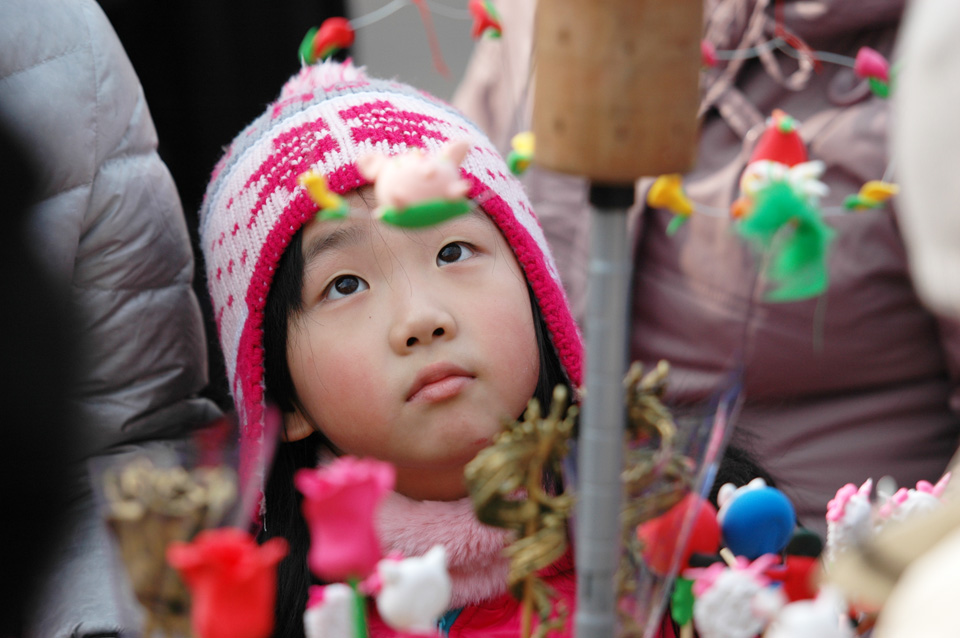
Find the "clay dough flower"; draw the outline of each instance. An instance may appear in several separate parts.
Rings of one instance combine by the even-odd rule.
[[[172,543],[167,550],[167,561],[179,571],[185,583],[192,593],[192,625],[198,638],[267,638],[273,631],[276,584],[276,566],[287,553],[287,542],[281,538],[274,538],[259,546],[248,533],[230,527],[203,531],[191,543]]]
[[[395,482],[395,470],[390,464],[370,459],[359,459],[352,457],[340,457],[327,466],[317,469],[300,470],[294,477],[295,486],[304,494],[303,513],[311,532],[311,545],[307,563],[316,577],[329,582],[355,579],[362,580],[373,571],[382,555],[374,526],[374,516],[378,505],[385,495],[392,490]]]

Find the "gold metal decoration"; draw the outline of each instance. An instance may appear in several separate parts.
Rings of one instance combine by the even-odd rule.
[[[221,522],[236,496],[236,483],[232,471],[222,467],[196,469],[189,473],[182,467],[159,469],[146,457],[140,457],[120,468],[107,470],[103,478],[107,521],[118,542],[120,553],[137,599],[145,610],[144,638],[149,638],[158,631],[164,636],[190,636],[189,595],[176,572],[166,564],[166,547],[173,541],[188,541],[202,529],[216,526]]]
[[[665,361],[660,361],[655,368],[644,374],[643,366],[636,361],[630,368],[625,379],[627,412],[627,429],[624,448],[624,469],[622,474],[623,502],[621,513],[621,534],[623,553],[616,577],[616,592],[618,600],[635,596],[637,566],[642,564],[642,545],[636,530],[642,523],[662,515],[682,499],[690,489],[695,468],[691,459],[675,450],[677,427],[671,414],[662,401],[670,365]],[[618,607],[623,637],[641,636],[643,632],[627,608]]]
[[[576,406],[567,407],[568,399],[566,387],[558,386],[554,391],[549,415],[543,416],[538,401],[531,400],[522,420],[505,426],[492,445],[479,453],[465,468],[465,477],[478,518],[482,523],[515,531],[519,538],[504,550],[510,562],[508,585],[512,593],[523,603],[522,636],[528,638],[531,634],[532,613],[535,608],[540,621],[534,637],[543,638],[548,631],[563,627],[569,611],[556,604],[556,618],[550,619],[555,592],[535,574],[561,557],[567,550],[566,522],[572,512],[573,498],[564,493],[553,494],[544,488],[544,470],[550,470],[559,477],[562,458],[566,457],[577,413]]]

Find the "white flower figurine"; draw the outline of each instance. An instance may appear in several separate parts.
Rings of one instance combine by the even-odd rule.
[[[381,581],[381,589],[376,599],[377,609],[382,619],[391,627],[402,632],[433,634],[437,632],[437,620],[448,608],[452,591],[451,581],[446,568],[446,552],[443,546],[435,545],[425,555],[401,560],[384,559],[379,562],[377,571]]]
[[[764,638],[854,638],[854,632],[846,616],[846,604],[838,592],[828,587],[823,587],[815,600],[802,600],[788,604],[780,612],[764,634]]]
[[[336,583],[325,586],[311,587],[310,598],[304,616],[304,622],[305,634],[307,638],[351,638],[354,633],[353,613],[354,599],[354,593],[348,585],[341,583]]]

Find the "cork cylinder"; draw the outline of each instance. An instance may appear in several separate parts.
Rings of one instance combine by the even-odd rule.
[[[699,68],[701,63],[702,0],[538,0],[534,60],[536,75],[534,101],[535,162],[551,170],[585,176],[595,182],[607,184],[631,183],[640,177],[687,171],[692,167],[696,149]]]

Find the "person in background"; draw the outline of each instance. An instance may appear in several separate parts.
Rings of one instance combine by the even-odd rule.
[[[960,129],[953,115],[960,106],[960,50],[954,36],[960,26],[960,6],[948,0],[934,0],[910,5],[897,47],[898,58],[905,62],[897,80],[899,88],[893,99],[897,117],[892,130],[895,152],[902,177],[903,197],[901,219],[905,241],[917,288],[926,304],[960,320],[960,216],[956,215],[960,186],[954,176],[960,157]],[[897,556],[895,564],[906,565],[885,602],[873,635],[879,638],[893,638],[906,635],[945,638],[956,634],[959,619],[952,594],[957,589],[960,570],[960,534],[956,482],[947,488],[945,509],[933,518],[911,522],[914,527],[873,552],[874,560],[870,565],[889,565],[889,550],[907,548],[905,555]],[[951,464],[954,480],[960,471],[956,456]],[[875,583],[875,575],[864,569],[861,578]]]
[[[347,15],[345,0],[285,0],[280,3],[269,0],[204,0],[200,2],[144,2],[140,0],[98,0],[114,28],[141,82],[158,135],[158,153],[169,169],[181,199],[194,251],[199,251],[197,216],[211,167],[222,152],[222,142],[258,114],[273,97],[274,89],[301,66],[297,51],[284,47],[250,46],[259,41],[298,42],[311,27],[319,26],[327,17]],[[194,276],[194,290],[199,300],[207,334],[209,382],[201,395],[212,399],[226,412],[231,406],[222,356],[219,349],[203,271],[197,260]],[[349,55],[349,50],[336,53],[338,60]]]
[[[42,311],[72,321],[73,343],[53,362],[40,345],[35,363],[56,366],[49,374],[52,405],[67,400],[65,419],[75,465],[50,468],[61,477],[58,489],[67,502],[60,542],[47,547],[48,566],[38,562],[32,575],[38,584],[34,603],[23,623],[23,637],[50,638],[115,635],[139,626],[133,601],[93,495],[91,468],[139,452],[172,455],[176,441],[219,414],[214,404],[197,396],[207,381],[205,337],[196,296],[192,290],[193,258],[180,202],[170,174],[156,152],[157,138],[138,79],[117,37],[98,5],[91,0],[10,0],[0,4],[0,119],[37,167],[35,185],[24,226],[24,239],[54,290],[64,292]],[[55,422],[37,423],[40,408],[8,414],[11,423],[41,439],[56,436]],[[7,314],[33,311],[30,296],[7,298]],[[58,379],[68,369],[77,371],[69,384]],[[47,461],[32,459],[39,464],[58,463],[53,453]],[[4,449],[5,457],[22,451]]]
[[[939,478],[959,445],[960,432],[960,322],[931,313],[917,299],[895,212],[897,200],[878,210],[826,216],[826,222],[836,233],[829,252],[829,289],[818,298],[786,303],[765,302],[765,281],[757,276],[761,258],[737,234],[730,216],[694,215],[676,234],[666,234],[672,213],[643,206],[646,182],[640,182],[633,217],[634,268],[630,357],[648,364],[667,358],[673,369],[668,398],[683,403],[706,400],[732,369],[742,368],[746,402],[737,422],[737,442],[751,449],[795,504],[802,523],[824,534],[826,504],[840,486],[890,474],[900,486]],[[701,130],[696,166],[684,178],[685,191],[695,203],[725,212],[738,195],[740,177],[768,116],[778,107],[797,119],[810,158],[827,164],[823,180],[831,189],[821,206],[836,208],[867,181],[883,178],[888,166],[889,102],[871,94],[868,84],[847,67],[824,63],[820,69],[773,50],[758,57],[727,61],[702,73]],[[905,0],[841,1],[710,0],[705,3],[704,38],[718,50],[748,50],[775,38],[779,25],[814,49],[852,57],[865,45],[890,58]],[[453,103],[489,130],[503,151],[512,134],[528,126],[528,82],[534,0],[496,3],[502,14],[503,39],[480,42]],[[523,180],[554,249],[574,310],[583,317],[588,227],[585,180],[550,173],[533,166]]]
[[[61,538],[69,499],[63,487],[72,477],[69,467],[78,460],[73,454],[81,434],[71,421],[67,393],[77,374],[77,356],[72,312],[50,312],[63,305],[64,289],[54,284],[26,240],[25,228],[39,170],[28,153],[0,121],[0,187],[6,195],[5,212],[9,228],[0,237],[0,297],[17,302],[17,311],[4,313],[2,325],[7,338],[0,343],[0,360],[3,364],[0,398],[12,427],[3,428],[0,438],[0,483],[8,487],[4,492],[5,510],[10,520],[30,523],[5,525],[0,533],[0,560],[6,576],[0,583],[0,637],[17,638],[23,635],[26,606],[37,584],[37,575],[48,563],[51,546]]]
[[[897,117],[892,128],[894,150],[903,189],[901,223],[912,269],[919,293],[928,306],[955,317],[960,317],[960,219],[956,212],[956,202],[960,200],[960,183],[953,176],[960,161],[960,127],[953,125],[954,114],[960,102],[957,80],[960,76],[960,48],[953,45],[950,35],[960,23],[960,5],[943,1],[928,1],[910,9],[897,49],[897,57],[906,64],[897,77],[898,89],[893,97]]]

